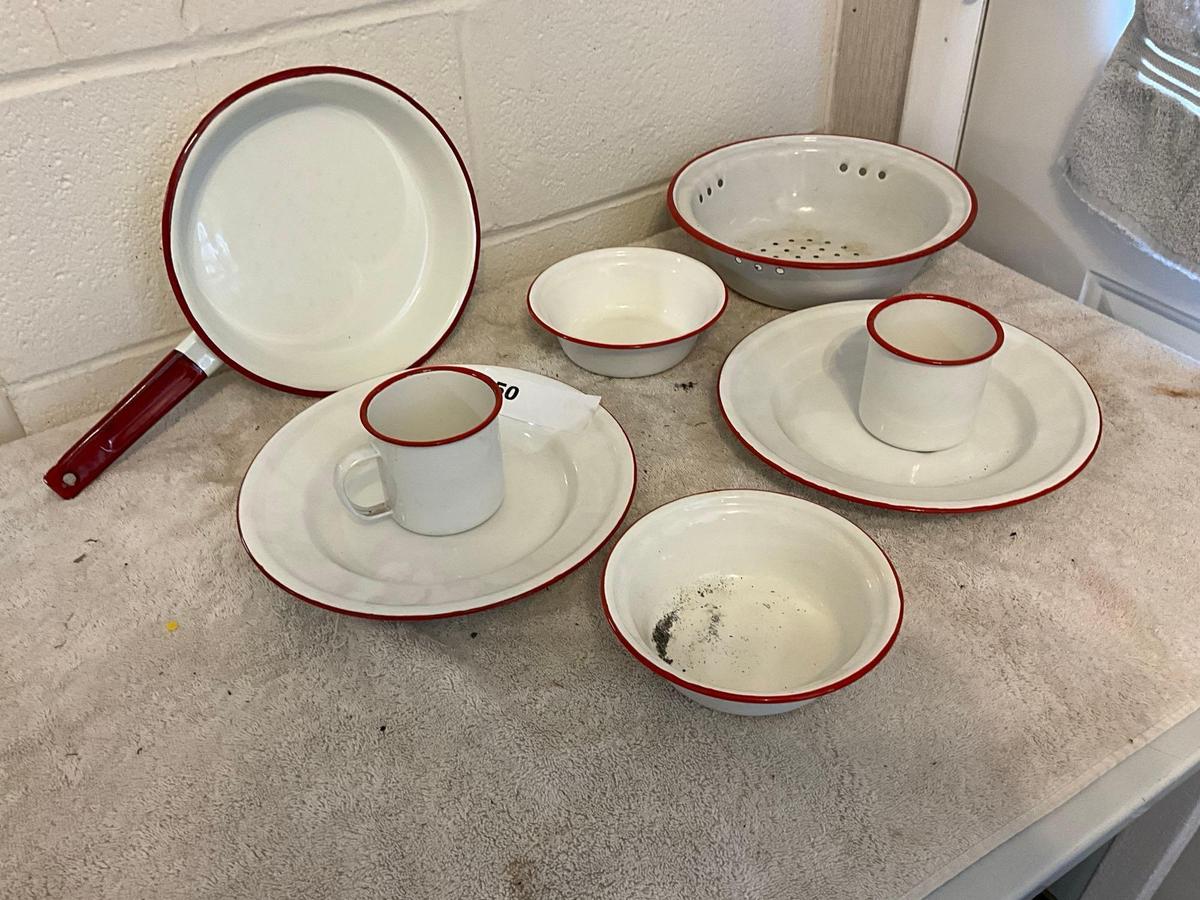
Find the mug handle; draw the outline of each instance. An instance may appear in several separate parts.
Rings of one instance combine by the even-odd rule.
[[[348,510],[358,517],[367,520],[374,520],[391,514],[391,508],[386,499],[380,503],[369,506],[363,506],[354,502],[348,495],[345,488],[345,481],[352,471],[360,465],[374,461],[378,464],[380,458],[377,449],[368,446],[359,448],[346,455],[337,465],[335,469],[334,486],[339,497]]]

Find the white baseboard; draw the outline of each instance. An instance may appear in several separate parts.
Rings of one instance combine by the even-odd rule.
[[[601,202],[565,212],[533,224],[503,229],[485,235],[482,242],[480,271],[475,290],[485,290],[524,276],[532,277],[555,261],[579,252],[638,241],[673,226],[666,209],[666,182],[644,187]]]
[[[1175,308],[1095,271],[1087,271],[1079,298],[1081,303],[1133,327],[1188,356],[1200,361],[1200,317]]]
[[[21,438],[25,435],[24,429],[14,409],[5,389],[0,388],[0,444]]]

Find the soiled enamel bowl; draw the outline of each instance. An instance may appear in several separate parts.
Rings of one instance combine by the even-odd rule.
[[[699,242],[703,257],[736,292],[779,308],[798,309],[832,301],[889,296],[901,292],[933,255],[961,238],[973,223],[977,207],[974,191],[962,176],[936,159],[898,145],[856,137],[810,134],[759,138],[716,148],[686,163],[668,187],[668,209],[681,228]]]
[[[784,494],[753,490],[724,490],[681,498],[656,509],[634,524],[612,549],[602,577],[602,601],[606,617],[618,639],[637,660],[693,700],[715,710],[743,715],[764,715],[789,711],[812,699],[840,689],[863,677],[882,660],[897,639],[904,604],[899,580],[889,558],[867,534],[846,519],[818,505]]]
[[[590,251],[564,259],[543,271],[531,284],[526,302],[532,320],[558,338],[564,352],[573,363],[591,372],[612,377],[639,377],[663,372],[682,361],[694,347],[701,333],[717,322],[727,305],[726,285],[709,267],[687,256],[662,249],[629,247]]]

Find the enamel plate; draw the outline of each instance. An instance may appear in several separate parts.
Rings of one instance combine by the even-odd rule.
[[[857,408],[868,338],[865,325],[866,315],[878,300],[836,303],[801,311],[779,318],[746,337],[726,358],[719,380],[719,399],[725,419],[737,437],[764,462],[799,482],[842,498],[879,507],[920,512],[972,512],[998,508],[1031,500],[1059,488],[1085,468],[1098,447],[1102,426],[1100,406],[1087,381],[1069,361],[1050,346],[1015,327],[1004,323],[1005,343],[996,355],[972,435],[964,443],[946,450],[927,453],[897,449],[872,437],[858,421]]]
[[[247,471],[238,499],[238,524],[244,546],[254,562],[269,579],[298,598],[336,612],[381,619],[435,618],[477,611],[526,596],[566,576],[593,555],[618,527],[632,500],[637,478],[633,449],[620,424],[601,406],[582,430],[556,433],[501,415],[500,432],[505,464],[506,498],[499,511],[482,525],[462,534],[435,538],[408,532],[389,519],[366,523],[345,510],[333,487],[333,469],[340,458],[368,440],[357,418],[360,401],[382,377],[348,388],[322,400],[285,425],[264,446]],[[526,371],[489,366],[486,370],[514,386],[539,381],[562,387],[551,379]],[[370,491],[379,492],[377,479],[362,478],[360,502],[371,502]]]

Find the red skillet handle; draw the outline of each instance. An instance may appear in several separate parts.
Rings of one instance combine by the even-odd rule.
[[[206,377],[207,372],[177,349],[173,349],[93,427],[71,447],[44,476],[44,482],[62,498],[70,499],[76,496]]]

